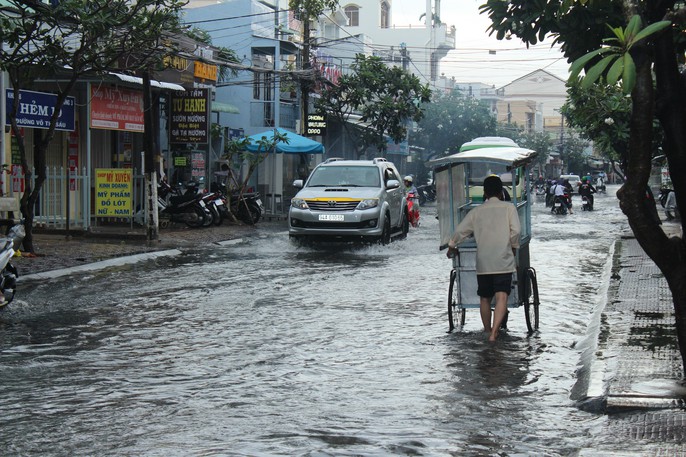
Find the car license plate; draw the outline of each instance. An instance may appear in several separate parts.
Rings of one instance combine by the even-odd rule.
[[[340,214],[322,214],[317,218],[321,221],[343,221],[345,220],[344,215]]]

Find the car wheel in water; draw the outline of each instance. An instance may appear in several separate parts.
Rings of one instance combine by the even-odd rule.
[[[385,245],[386,245],[390,244],[391,240],[391,229],[390,218],[388,214],[384,217],[384,221],[383,230],[379,240],[380,244]]]

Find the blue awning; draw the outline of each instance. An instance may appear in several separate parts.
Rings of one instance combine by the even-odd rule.
[[[281,128],[267,130],[265,132],[249,136],[252,143],[246,147],[251,152],[268,152],[266,151],[259,151],[259,147],[258,143],[263,137],[270,141],[274,140],[274,130],[277,130],[279,134],[287,136],[288,143],[282,142],[277,143],[276,148],[276,153],[282,153],[295,154],[299,153],[316,154],[324,154],[324,146],[320,143],[289,131]]]

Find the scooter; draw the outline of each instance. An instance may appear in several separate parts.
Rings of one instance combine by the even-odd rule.
[[[589,198],[586,196],[582,196],[582,210],[585,211],[592,211],[593,209],[593,205]]]
[[[413,192],[409,192],[406,198],[408,206],[408,219],[411,225],[415,228],[419,226],[419,216],[420,218],[418,196]]]
[[[567,196],[555,196],[554,199],[551,211],[551,213],[561,215],[567,215]]]
[[[230,202],[231,202],[231,211],[238,219],[247,224],[254,225],[259,221],[264,211],[264,209],[259,192],[252,192],[240,194],[238,193],[232,195]]]
[[[181,194],[166,182],[163,181],[158,188],[158,200],[160,219],[170,220],[173,222],[184,222],[190,227],[201,227],[205,225],[208,220],[212,221],[212,215],[203,200],[203,195],[197,192],[197,185],[190,181],[186,186],[187,189],[185,193]],[[163,226],[169,225],[168,222],[159,224]]]
[[[420,206],[422,206],[428,202],[432,202],[436,200],[436,189],[434,183],[428,184],[417,187],[418,195],[418,201]]]
[[[4,238],[0,238],[0,272],[0,310],[12,302],[15,296],[17,284],[18,272],[17,268],[9,261],[15,255],[15,250],[20,246],[25,234],[23,222],[11,228],[8,236]]]

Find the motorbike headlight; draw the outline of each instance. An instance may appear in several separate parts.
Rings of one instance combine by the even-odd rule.
[[[370,209],[373,208],[377,207],[379,202],[378,199],[367,199],[363,200],[358,204],[357,209],[362,210]]]
[[[309,209],[309,208],[305,200],[301,198],[293,198],[291,201],[291,206],[298,209]]]

